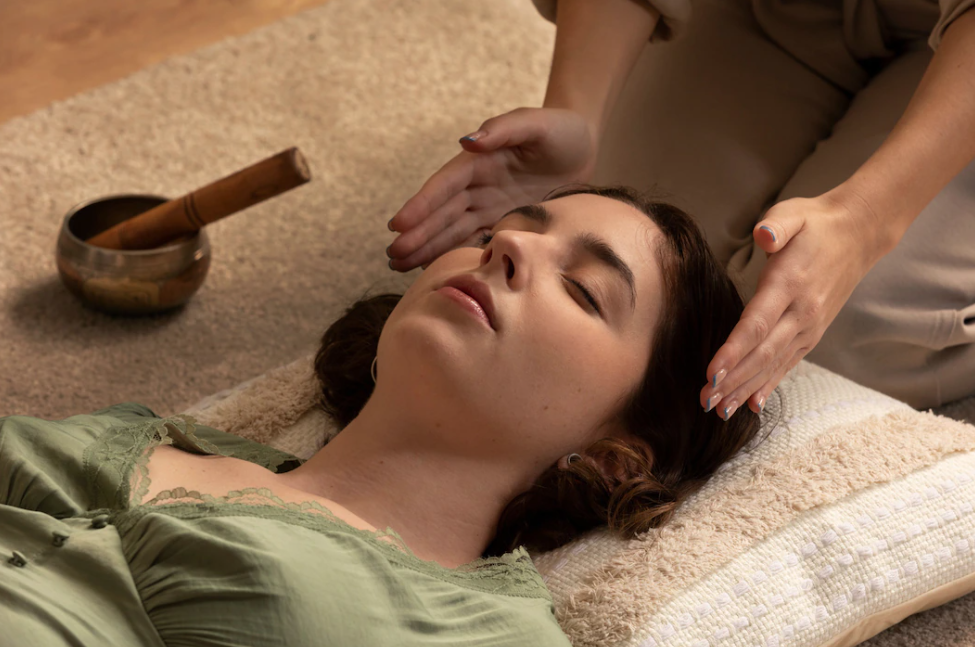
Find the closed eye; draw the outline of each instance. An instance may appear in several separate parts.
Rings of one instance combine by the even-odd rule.
[[[596,313],[601,315],[601,309],[589,290],[581,283],[575,280],[566,277],[565,280],[572,284],[581,292],[583,296],[596,312]]]
[[[586,286],[580,282],[565,276],[565,280],[571,284],[581,293],[583,297],[596,312],[600,317],[602,313],[600,306]],[[490,243],[495,235],[491,233],[485,232],[478,237],[476,246],[482,247]]]

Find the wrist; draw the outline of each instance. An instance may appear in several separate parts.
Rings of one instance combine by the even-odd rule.
[[[863,247],[875,261],[893,250],[902,238],[906,230],[890,219],[884,217],[880,210],[856,187],[844,183],[820,196],[831,209],[841,212],[850,224],[855,234],[863,243]]]
[[[559,0],[557,7],[555,43],[551,68],[543,107],[570,110],[584,117],[589,125],[594,146],[598,146],[616,100],[639,56],[644,49],[660,18],[660,13],[648,3],[641,0]]]
[[[599,145],[605,125],[605,117],[604,106],[588,101],[583,97],[574,97],[571,92],[551,91],[551,86],[549,91],[546,95],[542,107],[547,109],[566,110],[579,115],[587,124],[594,157]]]

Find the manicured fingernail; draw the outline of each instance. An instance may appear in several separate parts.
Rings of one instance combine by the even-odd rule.
[[[388,267],[390,270],[394,270],[394,268],[392,266],[392,260],[391,258],[388,262]]]
[[[775,234],[773,230],[767,226],[762,225],[764,226],[760,226],[760,229],[764,229],[768,231],[772,237],[773,243],[777,241]]]
[[[387,226],[390,231],[395,231],[395,230],[392,225],[393,218],[392,218],[388,221]]]
[[[706,407],[704,412],[709,412],[713,409],[712,400],[716,405],[718,401],[719,402],[722,396],[720,393],[717,393],[708,398]]]
[[[764,396],[759,399],[758,405],[759,403],[760,412],[761,414],[764,410],[765,402],[765,398]]]
[[[732,400],[732,403],[724,407],[724,414],[723,419],[726,421],[733,415],[737,408],[737,403]]]
[[[717,386],[723,378],[727,375],[727,371],[725,369],[721,369],[715,373],[712,379],[712,386],[713,388]]]
[[[391,258],[390,249],[392,245],[391,243],[385,250],[386,255]]]
[[[483,137],[486,133],[482,131],[477,131],[461,138],[460,141],[465,141],[475,142],[479,139]]]

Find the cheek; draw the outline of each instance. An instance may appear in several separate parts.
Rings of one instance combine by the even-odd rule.
[[[544,391],[570,399],[566,403],[572,402],[585,403],[586,407],[603,406],[609,401],[615,402],[619,396],[634,380],[631,376],[643,373],[635,350],[600,322],[589,323],[576,318],[567,319],[555,317],[534,336],[530,344],[532,350],[524,353],[525,360],[531,365]]]

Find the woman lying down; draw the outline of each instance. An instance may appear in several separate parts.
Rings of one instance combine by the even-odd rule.
[[[545,202],[513,210],[475,247],[457,248],[434,261],[401,296],[383,295],[358,302],[326,331],[316,362],[325,408],[343,430],[308,461],[178,417],[159,418],[143,405],[128,403],[55,422],[17,415],[0,419],[0,640],[4,645],[245,646],[569,645],[555,618],[550,594],[526,551],[548,551],[601,524],[627,539],[667,521],[675,507],[755,434],[759,418],[745,407],[725,422],[697,401],[707,364],[735,325],[744,307],[731,281],[715,261],[693,222],[678,209],[617,188],[565,190]]]

